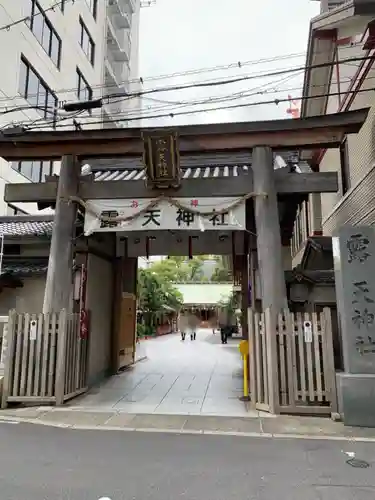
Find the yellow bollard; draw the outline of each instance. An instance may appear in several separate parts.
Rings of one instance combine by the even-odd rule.
[[[249,344],[247,340],[244,340],[240,342],[239,346],[239,350],[241,354],[241,356],[243,360],[243,382],[244,388],[243,390],[244,394],[240,399],[243,401],[250,401],[249,391],[248,376],[248,360],[249,348]]]
[[[243,377],[244,391],[243,389],[244,394],[244,398],[249,398],[248,375],[247,377],[248,369],[248,356],[246,355],[244,356],[243,357]]]

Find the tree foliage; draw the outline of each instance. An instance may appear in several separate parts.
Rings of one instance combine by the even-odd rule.
[[[231,282],[232,280],[231,272],[229,268],[225,265],[224,260],[222,256],[218,256],[216,259],[217,263],[211,278],[211,281],[216,282]]]
[[[172,257],[153,263],[148,269],[158,276],[164,281],[175,283],[182,282],[192,282],[207,281],[204,279],[203,264],[209,257],[204,255],[201,256],[197,256],[192,259],[188,259],[185,257]]]
[[[160,276],[150,268],[148,269],[139,269],[138,276],[138,306],[142,311],[151,313],[160,312],[167,306],[167,308],[178,309],[182,304],[183,298],[180,292],[173,286],[171,282]]]

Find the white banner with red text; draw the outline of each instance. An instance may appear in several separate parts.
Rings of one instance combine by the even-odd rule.
[[[229,198],[200,198],[196,199],[176,198],[172,200],[162,199],[156,205],[154,199],[145,199],[133,200],[129,199],[103,200],[89,200],[85,202],[86,208],[84,227],[85,236],[97,232],[139,231],[162,230],[186,230],[201,231],[210,230],[233,231],[244,230],[246,222],[245,207],[245,201],[233,197]]]

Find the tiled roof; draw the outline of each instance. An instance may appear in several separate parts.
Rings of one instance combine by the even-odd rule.
[[[237,153],[218,153],[214,155],[196,155],[182,156],[180,162],[183,179],[201,178],[234,177],[246,175],[251,167],[251,153],[247,152],[239,152]],[[96,181],[144,180],[146,176],[141,157],[137,158],[116,158],[96,160],[90,160],[89,164],[94,175]],[[294,153],[283,153],[274,155],[274,169],[286,168],[288,164],[292,166],[296,172],[306,172],[311,170],[306,162],[298,162],[298,159]]]
[[[195,167],[182,169],[182,179],[202,178],[235,177],[245,175],[248,173],[249,167],[245,165],[239,166],[224,166],[212,165],[214,166]],[[94,171],[95,181],[116,181],[145,180],[146,176],[145,170],[135,169],[137,170],[123,170],[110,169],[106,170]]]
[[[193,154],[180,156],[180,165],[182,169],[211,166],[211,167],[220,166],[234,166],[251,165],[251,152],[247,151],[242,151],[238,152],[223,153],[207,154]],[[137,169],[141,170],[145,167],[141,156],[133,158],[123,158],[119,157],[102,159],[93,159],[87,160],[93,171],[103,171],[111,169],[120,171]],[[298,152],[275,152],[275,167],[285,166],[286,162],[298,163]]]
[[[0,217],[0,235],[4,235],[5,238],[10,237],[16,237],[49,236],[52,234],[53,222],[53,216],[41,216],[37,217],[29,216],[11,216],[7,217]]]
[[[48,266],[48,258],[41,260],[29,259],[31,260],[21,260],[7,262],[5,258],[1,267],[1,275],[11,275],[15,277],[25,277],[43,274],[47,272]]]
[[[206,283],[200,284],[174,284],[174,287],[183,295],[183,303],[186,305],[214,305],[219,303],[220,301],[228,298],[233,290],[233,284],[210,284]]]
[[[50,236],[52,233],[53,221],[47,222],[23,222],[13,221],[15,222],[3,223],[0,222],[0,236],[2,233],[5,237],[28,236]]]

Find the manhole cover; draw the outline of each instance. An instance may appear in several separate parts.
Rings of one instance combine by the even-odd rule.
[[[370,467],[370,464],[367,462],[363,460],[352,458],[345,462],[355,468],[366,468]]]

